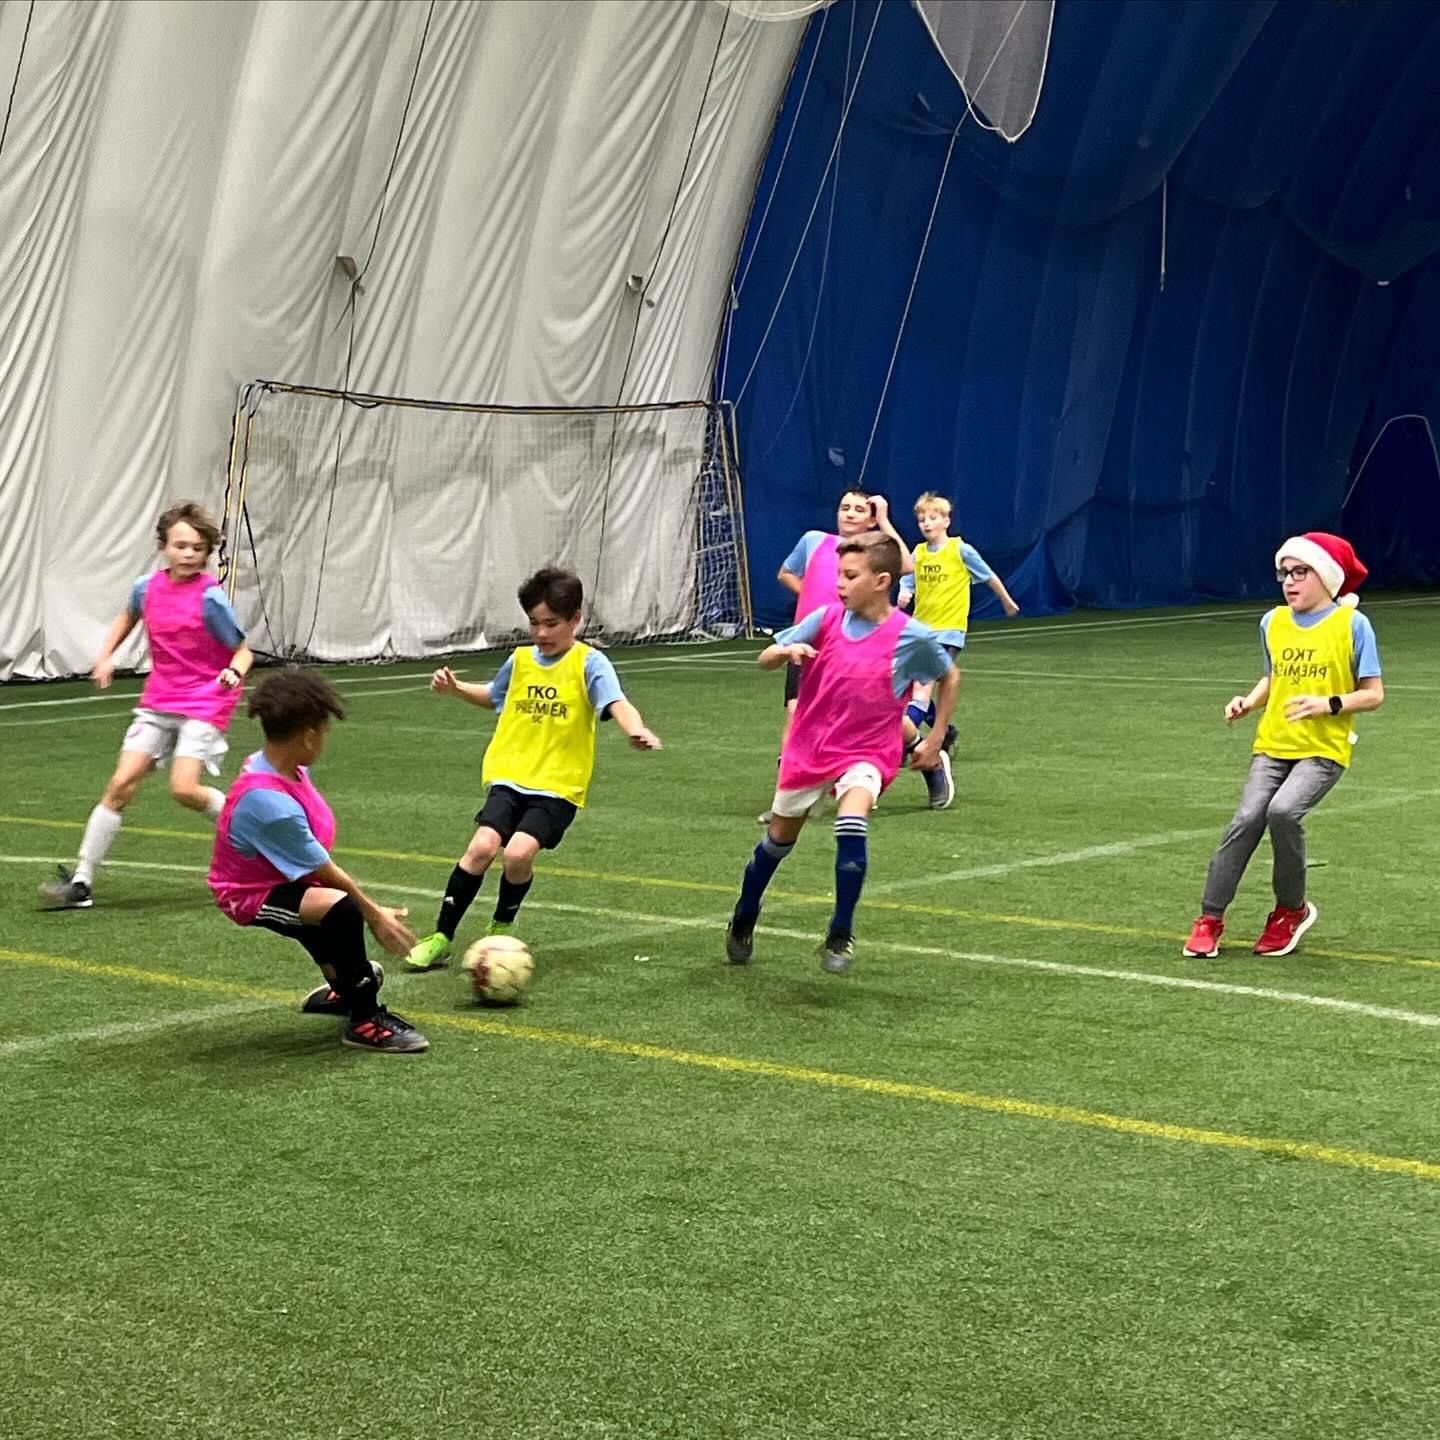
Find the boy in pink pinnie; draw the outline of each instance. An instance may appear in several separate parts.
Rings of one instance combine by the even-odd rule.
[[[233,784],[218,822],[208,882],[220,910],[237,925],[269,930],[301,945],[325,975],[325,982],[310,992],[301,1003],[303,1013],[345,1017],[342,1044],[374,1053],[409,1054],[425,1052],[429,1042],[412,1024],[380,1004],[383,969],[366,958],[365,928],[391,953],[404,955],[417,940],[405,922],[406,910],[377,905],[331,857],[337,827],[332,810],[308,774],[322,752],[332,720],[345,716],[337,691],[319,676],[300,670],[287,670],[267,676],[249,704],[249,715],[259,719],[265,738],[263,750],[249,756]]]
[[[836,904],[821,951],[821,968],[836,975],[850,971],[853,957],[853,919],[868,865],[868,813],[900,769],[905,755],[901,721],[911,684],[938,681],[936,725],[912,752],[912,767],[934,768],[958,690],[958,673],[933,631],[893,607],[889,595],[902,567],[902,549],[890,536],[872,533],[841,541],[837,547],[839,604],[825,604],[779,634],[758,660],[764,670],[805,661],[794,719],[784,744],[770,822],[745,871],[740,896],[726,934],[726,952],[732,964],[749,962],[763,894],[781,861],[791,852],[813,804],[833,786],[837,799]]]
[[[220,536],[218,525],[200,505],[182,501],[160,515],[156,536],[166,567],[135,580],[126,607],[109,631],[91,675],[99,689],[108,689],[114,675],[114,653],[139,623],[145,623],[153,661],[112,777],[87,822],[75,867],[58,867],[58,879],[39,886],[45,909],[90,908],[95,874],[121,828],[123,813],[151,769],[170,759],[170,793],[180,805],[216,820],[226,799],[221,791],[200,783],[202,768],[215,776],[228,747],[223,733],[241,696],[243,681],[255,660],[222,586],[205,569]]]

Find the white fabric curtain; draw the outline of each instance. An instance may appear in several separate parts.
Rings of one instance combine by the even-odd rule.
[[[255,376],[341,386],[364,391],[517,404],[577,405],[703,398],[749,200],[804,23],[754,24],[718,5],[656,0],[46,0],[0,0],[0,104],[20,66],[0,174],[0,679],[86,671],[134,576],[152,565],[154,519],[168,499],[197,498],[219,508],[236,387]],[[403,543],[382,513],[358,517],[358,543],[399,554]],[[353,294],[340,255],[363,267],[363,293]]]

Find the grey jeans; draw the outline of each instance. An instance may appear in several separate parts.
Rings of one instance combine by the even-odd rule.
[[[1255,754],[1243,789],[1240,805],[1209,865],[1201,913],[1221,917],[1233,900],[1246,867],[1268,825],[1273,853],[1273,886],[1277,906],[1294,909],[1305,905],[1306,844],[1303,826],[1304,818],[1342,777],[1345,769],[1338,762],[1317,756],[1293,761]]]

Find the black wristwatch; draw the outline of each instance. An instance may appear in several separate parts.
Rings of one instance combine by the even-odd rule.
[[[1339,695],[1331,695],[1328,702],[1330,712],[1332,716],[1341,714],[1343,707],[1343,698]]]

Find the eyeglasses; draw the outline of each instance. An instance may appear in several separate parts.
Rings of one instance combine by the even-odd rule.
[[[1312,572],[1312,567],[1305,565],[1297,565],[1293,567],[1278,567],[1275,573],[1277,582],[1283,583],[1288,580],[1305,581]]]

